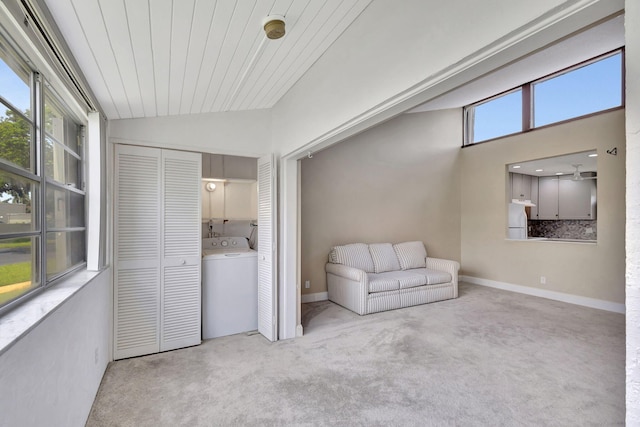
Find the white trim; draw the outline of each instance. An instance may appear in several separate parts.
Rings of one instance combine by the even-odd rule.
[[[301,302],[303,303],[307,303],[323,301],[328,300],[328,292],[318,292],[320,293],[302,294],[301,297]]]
[[[156,139],[144,140],[133,138],[129,138],[114,136],[110,136],[108,139],[111,144],[118,144],[131,145],[170,149],[180,151],[191,151],[195,152],[248,157],[259,158],[270,153],[269,151],[239,150],[219,148],[217,147],[213,149],[210,147],[191,145],[185,145],[175,142],[161,141]],[[119,121],[145,120],[138,118],[132,119],[116,119]],[[171,118],[182,117],[180,116],[166,116],[161,118],[167,117]],[[276,153],[272,151],[271,153]]]
[[[509,291],[568,303],[578,305],[624,314],[626,312],[624,304],[586,297],[581,296],[525,286],[479,278],[465,275],[460,275],[458,280],[470,283]]]
[[[279,196],[280,210],[278,214],[280,219],[278,230],[280,238],[279,275],[279,285],[278,289],[279,303],[279,339],[288,339],[296,337],[298,306],[298,271],[299,267],[298,256],[298,184],[299,180],[298,161],[294,159],[281,159],[279,171]]]
[[[101,236],[101,230],[100,223],[101,203],[106,202],[102,199],[101,190],[101,177],[103,172],[101,167],[101,124],[100,113],[96,112],[90,112],[88,116],[88,122],[85,135],[85,161],[86,165],[85,169],[87,186],[86,190],[87,206],[86,242],[87,252],[87,269],[90,271],[98,271],[100,268],[100,247],[106,243],[105,240],[106,236]]]

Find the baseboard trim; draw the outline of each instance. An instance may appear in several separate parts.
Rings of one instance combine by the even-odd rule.
[[[569,294],[553,291],[535,288],[503,282],[495,281],[471,276],[461,275],[459,281],[515,292],[544,298],[597,309],[624,314],[626,314],[625,305],[618,303]]]
[[[319,292],[321,293],[303,294],[301,296],[301,302],[304,303],[308,303],[322,301],[328,300],[328,292]]]

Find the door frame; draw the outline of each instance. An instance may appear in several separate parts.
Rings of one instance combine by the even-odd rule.
[[[279,234],[280,244],[278,262],[278,269],[280,273],[278,277],[278,295],[279,339],[288,339],[303,335],[300,314],[300,253],[299,212],[300,200],[299,196],[300,166],[297,156],[292,155],[280,158],[279,173]]]

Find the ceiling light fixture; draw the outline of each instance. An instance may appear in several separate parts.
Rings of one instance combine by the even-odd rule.
[[[588,157],[593,157],[591,158],[596,157],[599,155],[595,153],[591,154],[589,154]]]
[[[270,15],[265,18],[263,22],[263,27],[267,38],[273,40],[279,39],[285,35],[285,17],[278,15]]]
[[[515,165],[511,168],[516,169],[518,169],[522,167],[519,165]]]

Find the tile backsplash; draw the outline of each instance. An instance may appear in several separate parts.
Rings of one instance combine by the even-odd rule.
[[[568,239],[593,240],[597,240],[597,220],[528,220],[529,232],[529,237],[536,237],[557,238]]]

